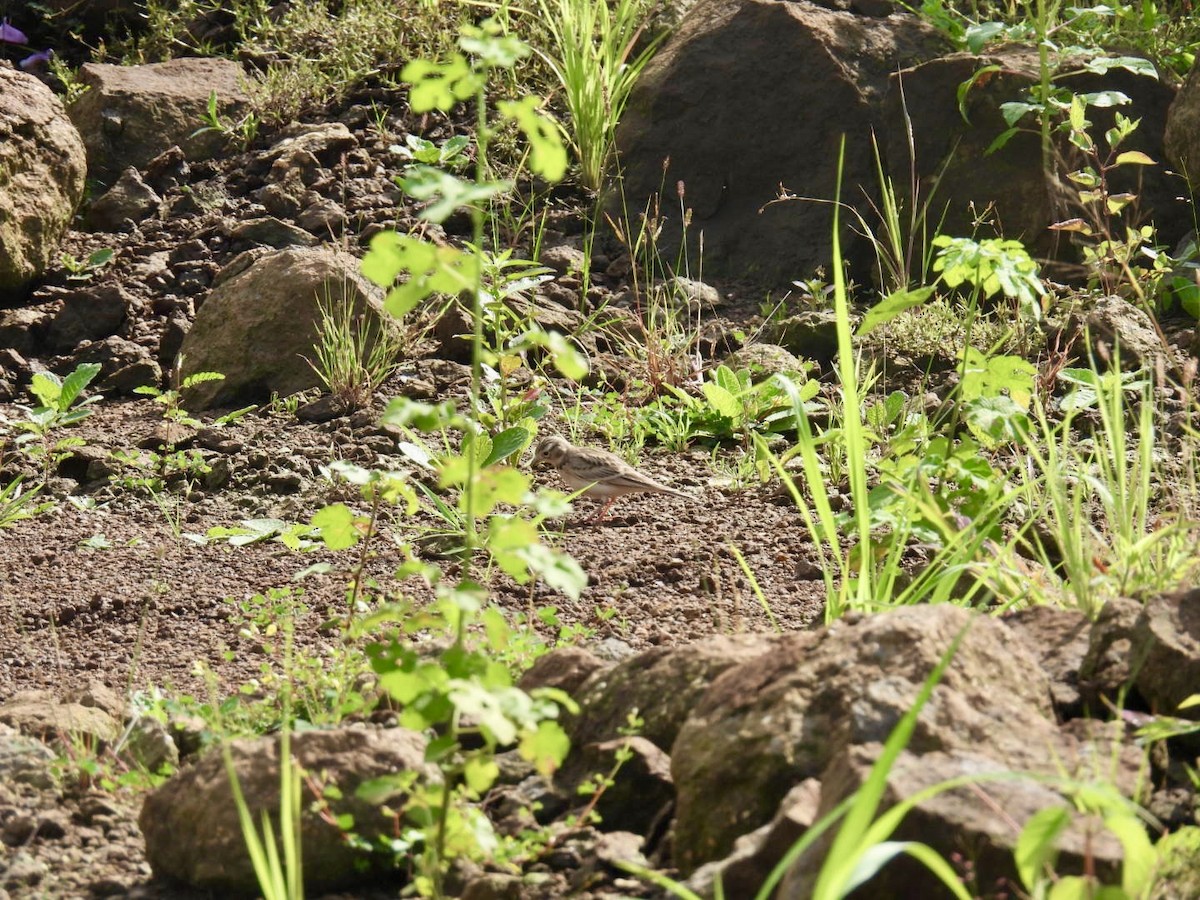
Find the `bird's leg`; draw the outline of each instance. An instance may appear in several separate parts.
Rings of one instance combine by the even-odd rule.
[[[595,524],[602,522],[605,516],[615,501],[616,497],[608,498],[592,521]]]

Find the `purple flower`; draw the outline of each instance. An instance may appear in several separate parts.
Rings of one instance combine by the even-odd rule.
[[[10,25],[8,19],[4,18],[0,23],[0,42],[4,42],[16,44],[28,44],[26,35],[21,31],[15,27]]]
[[[18,66],[24,70],[29,70],[35,66],[41,64],[48,64],[54,52],[51,48],[44,51],[34,53],[19,61]]]

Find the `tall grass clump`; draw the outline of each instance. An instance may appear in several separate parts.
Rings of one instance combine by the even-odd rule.
[[[548,46],[537,51],[553,73],[561,88],[569,119],[567,134],[580,164],[580,181],[588,190],[600,192],[614,148],[615,131],[635,83],[665,35],[658,35],[637,49],[637,44],[646,23],[646,6],[639,0],[616,0],[611,5],[603,0],[538,0],[538,11],[548,39]]]
[[[1059,378],[1072,387],[1058,405],[1063,420],[1053,425],[1045,402],[1038,405],[1033,428],[1026,445],[1028,465],[1023,475],[1032,517],[1044,525],[1030,536],[1035,557],[1068,601],[1092,617],[1114,596],[1134,596],[1172,589],[1197,571],[1197,524],[1187,518],[1187,509],[1157,511],[1156,486],[1169,482],[1161,433],[1156,426],[1152,379],[1144,372],[1098,371],[1090,369],[1064,369]],[[1085,419],[1096,423],[1088,435],[1080,436],[1080,425]]]

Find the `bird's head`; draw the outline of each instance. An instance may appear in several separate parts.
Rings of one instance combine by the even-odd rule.
[[[537,445],[533,459],[534,467],[544,464],[548,464],[555,467],[559,467],[571,449],[570,443],[560,436],[554,435],[542,439]]]

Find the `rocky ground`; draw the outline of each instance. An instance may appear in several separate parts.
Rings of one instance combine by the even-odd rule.
[[[435,515],[388,513],[367,552],[289,549],[273,538],[238,545],[213,531],[250,521],[305,522],[324,505],[356,496],[322,471],[334,459],[419,473],[379,418],[389,396],[462,400],[469,373],[442,327],[411,341],[411,353],[365,407],[325,417],[297,413],[305,403],[265,402],[225,425],[210,411],[196,425],[164,433],[163,404],[131,392],[142,384],[165,388],[177,353],[217,275],[247,250],[327,243],[359,255],[379,231],[423,229],[436,239],[461,240],[471,224],[463,215],[429,227],[393,182],[405,160],[392,148],[412,131],[438,142],[466,130],[463,122],[434,123],[409,113],[395,91],[363,90],[296,128],[264,132],[246,149],[232,144],[217,158],[191,165],[170,151],[144,169],[123,197],[85,204],[62,246],[67,260],[51,269],[0,322],[0,486],[20,474],[31,484],[42,473],[14,443],[32,373],[97,361],[102,367],[90,416],[60,435],[79,440],[51,470],[43,511],[0,532],[0,705],[27,691],[22,730],[45,737],[54,750],[0,726],[0,899],[110,896],[188,900],[211,895],[152,880],[137,819],[142,795],[125,784],[126,764],[63,742],[57,700],[75,700],[72,716],[99,709],[120,720],[130,704],[171,697],[182,722],[209,701],[239,695],[249,710],[280,673],[276,603],[299,603],[294,652],[320,669],[346,649],[336,622],[347,617],[347,587],[361,558],[371,598],[425,603],[432,595],[427,583],[395,578],[406,545],[453,577],[461,563],[442,554]],[[819,642],[810,631],[823,619],[824,581],[799,512],[777,484],[740,483],[729,474],[738,448],[697,446],[678,454],[647,446],[638,465],[692,499],[650,494],[621,500],[605,523],[587,521],[594,505],[583,499],[546,536],[586,571],[589,583],[578,600],[488,572],[490,596],[511,619],[529,623],[536,638],[512,650],[519,663],[558,643],[582,644],[610,663],[654,647],[666,651],[703,639],[782,630],[799,661]],[[588,196],[564,187],[551,194],[542,225],[543,259],[565,263],[544,295],[561,310],[611,309],[628,317],[635,262],[611,235],[600,235],[587,292],[566,263],[579,258]],[[710,368],[762,326],[758,292],[737,290],[708,296],[694,354]],[[164,447],[164,434],[171,448],[198,454],[206,468],[190,483],[155,495],[133,486],[121,453]],[[927,347],[892,347],[888,357],[905,359],[907,380],[878,385],[923,393],[930,409],[952,388],[953,374],[915,375],[929,359]],[[1038,658],[1059,682],[1079,688],[1045,650],[1048,640],[1039,631],[986,693],[999,696]],[[644,371],[610,346],[594,347],[593,367],[619,392]],[[818,686],[858,646],[852,632],[821,632],[829,667],[810,679]],[[546,429],[567,431],[574,398],[548,389]],[[1049,681],[1027,687],[1029,720],[1052,718]],[[579,854],[562,848],[548,897],[583,867]],[[1010,634],[989,620],[993,642],[980,641],[980,671],[988,671]],[[607,872],[599,896],[646,896],[636,883]],[[1165,328],[1184,359],[1197,341],[1193,323]],[[834,705],[839,711],[861,701],[862,680],[849,673]],[[1054,626],[1072,633],[1074,660],[1090,648],[1079,616]],[[925,628],[952,626],[919,612],[900,643],[917,644]],[[504,239],[527,255],[534,229],[526,221]],[[581,855],[620,854],[591,833]],[[1126,609],[1116,642],[1129,638],[1140,609]],[[396,886],[385,885],[346,897],[396,896]],[[731,639],[721,665],[733,665],[744,648]],[[278,150],[287,136],[306,140],[304,152]],[[153,211],[127,217],[148,194],[157,198]],[[1122,684],[1114,675],[1094,695],[1115,696]],[[890,698],[873,697],[883,708],[875,725],[896,712]],[[755,638],[768,668],[774,638]],[[828,366],[813,372],[831,392],[835,381]],[[112,256],[91,268],[81,262],[104,250]],[[804,348],[828,359],[828,330],[823,345]],[[1193,800],[1184,796],[1177,819],[1186,820]],[[865,726],[862,745],[883,739]],[[959,705],[966,711],[984,702],[974,695]],[[679,690],[700,691],[684,677]],[[1158,353],[1157,333],[1145,345]]]
[[[304,523],[318,507],[347,495],[321,476],[320,467],[338,457],[369,465],[395,461],[396,436],[377,425],[382,401],[416,377],[439,383],[445,396],[460,392],[466,369],[454,363],[415,359],[379,391],[374,407],[315,425],[280,407],[263,407],[220,429],[203,427],[177,444],[198,451],[223,477],[155,499],[113,484],[112,452],[153,445],[163,423],[160,404],[111,389],[69,436],[83,441],[58,469],[46,497],[54,507],[0,534],[0,703],[21,691],[42,688],[62,694],[97,680],[125,696],[158,690],[204,699],[209,688],[194,671],[200,660],[218,674],[218,693],[232,693],[256,676],[262,661],[256,642],[239,636],[261,597],[274,589],[292,590],[309,609],[295,633],[299,652],[320,655],[338,640],[320,625],[344,613],[351,554],[299,553],[270,541],[240,546],[204,537],[210,529],[262,518]],[[793,506],[775,487],[735,489],[713,469],[706,449],[678,455],[646,453],[645,470],[695,497],[692,502],[658,496],[626,498],[602,524],[589,524],[590,504],[582,501],[552,539],[587,571],[590,585],[578,601],[494,578],[495,598],[505,610],[535,618],[537,608],[554,606],[558,623],[539,626],[545,642],[568,632],[589,643],[615,642],[613,653],[771,627],[804,628],[821,616],[823,588]],[[167,363],[212,275],[249,244],[235,234],[240,220],[258,218],[264,212],[251,196],[262,187],[264,170],[253,152],[194,167],[167,197],[167,213],[126,231],[72,231],[65,250],[82,260],[98,249],[113,249],[112,261],[85,281],[70,280],[67,270],[51,271],[34,293],[31,306],[119,292],[128,315],[110,337],[85,322],[81,332],[39,343],[27,330],[4,359],[9,402],[0,404],[0,421],[21,421],[24,383],[41,364],[61,372],[98,350],[109,374],[132,360],[147,372]],[[137,797],[95,791],[69,777],[54,789],[12,788],[1,802],[10,896],[184,896],[175,890],[147,887],[147,870],[135,824]],[[327,192],[344,206],[355,243],[381,225],[396,225],[398,195],[379,159],[387,160],[390,139],[365,127],[365,107],[351,102],[341,118],[352,127],[358,148],[334,165]],[[424,514],[388,524],[373,550],[368,570],[387,594],[427,598],[423,583],[396,583],[390,576],[401,560],[390,538],[413,541],[436,529],[436,520]],[[2,461],[6,475],[37,473],[9,444]],[[765,611],[730,550],[742,552],[770,606]],[[317,562],[330,564],[330,571],[297,580],[297,573]],[[620,279],[600,277],[605,298],[621,290]],[[195,209],[196,196],[218,197],[216,208]],[[132,354],[114,362],[103,355],[121,342],[116,352]]]

